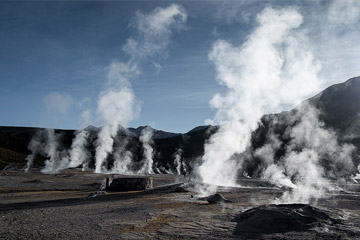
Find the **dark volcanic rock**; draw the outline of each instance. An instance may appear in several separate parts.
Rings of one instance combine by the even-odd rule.
[[[29,183],[38,184],[42,183],[42,181],[38,179],[33,179],[35,180],[25,181],[22,183]]]
[[[141,132],[146,128],[150,128],[153,132],[153,139],[160,139],[176,137],[177,136],[182,134],[178,133],[173,133],[160,130],[155,129],[150,126],[140,126],[137,128],[128,128],[127,131],[128,131],[127,134],[131,134],[134,136],[139,138],[141,136]],[[126,133],[125,131],[124,133]]]
[[[215,194],[205,198],[204,200],[208,201],[209,204],[214,204],[224,202],[230,202],[232,201],[228,200],[220,194],[217,193]]]
[[[237,216],[234,220],[238,223],[234,234],[251,233],[256,233],[260,234],[265,233],[281,233],[295,231],[305,231],[314,227],[324,227],[341,223],[340,216],[337,218],[330,216],[330,212],[316,208],[306,204],[279,204],[281,205],[272,204],[270,205],[265,205],[250,209]]]
[[[91,198],[94,198],[100,195],[104,195],[106,193],[103,191],[98,191],[96,192],[91,193],[84,199],[87,200]]]
[[[183,187],[185,186],[180,186],[182,185],[178,186],[171,192],[177,193],[190,192]]]

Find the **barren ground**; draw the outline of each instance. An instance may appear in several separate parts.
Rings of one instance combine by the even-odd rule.
[[[315,207],[331,210],[343,216],[344,223],[339,225],[313,228],[306,231],[296,231],[280,233],[259,233],[243,232],[238,223],[234,220],[237,215],[245,210],[258,205],[270,203],[272,199],[281,196],[283,190],[272,187],[262,180],[256,179],[238,179],[242,187],[234,188],[220,188],[219,193],[232,202],[217,204],[210,204],[206,201],[197,199],[195,192],[174,192],[176,184],[185,181],[181,176],[169,175],[153,175],[154,181],[154,189],[143,191],[116,193],[100,191],[101,185],[106,175],[80,171],[76,169],[71,169],[55,175],[46,175],[38,172],[26,173],[15,171],[0,171],[0,239],[155,239],[190,239],[194,238],[209,239],[309,239],[360,239],[360,184],[342,184],[343,191],[329,193],[326,199],[319,200]],[[86,198],[90,193],[98,192],[96,197]]]

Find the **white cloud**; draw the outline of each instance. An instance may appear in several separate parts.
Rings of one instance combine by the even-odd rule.
[[[331,4],[329,8],[328,17],[328,19],[331,24],[340,25],[347,25],[354,24],[359,20],[360,16],[360,1],[356,0],[334,0]]]
[[[358,64],[360,57],[359,53],[360,51],[360,1],[342,0],[335,0],[329,3],[328,8],[324,8],[326,11],[322,14],[311,16],[313,19],[309,20],[309,29],[313,32],[312,41],[313,48],[323,64],[323,69],[322,74],[327,80],[327,86],[347,79],[356,76],[360,75]]]
[[[44,101],[46,108],[48,111],[53,112],[59,114],[67,114],[72,105],[73,105],[74,101],[73,96],[72,98],[69,94],[56,92],[53,92],[44,97]]]
[[[222,1],[214,2],[216,9],[215,13],[213,13],[213,17],[217,19],[217,20],[224,21],[228,24],[231,24],[239,22],[249,22],[252,14],[252,11],[248,11],[248,7],[254,6],[254,1],[249,1],[243,0],[231,1],[226,0]]]
[[[159,74],[161,72],[162,68],[161,64],[160,64],[157,62],[153,62],[153,65],[157,74]]]

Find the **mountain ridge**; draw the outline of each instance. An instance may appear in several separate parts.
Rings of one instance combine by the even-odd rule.
[[[263,144],[270,125],[275,126],[281,135],[286,129],[290,123],[286,120],[291,116],[303,105],[309,103],[313,104],[319,111],[319,119],[324,122],[326,127],[337,132],[341,142],[353,143],[360,150],[360,77],[354,77],[342,83],[332,85],[310,98],[303,101],[300,105],[289,111],[285,111],[278,113],[264,115],[260,122],[259,128],[253,132],[251,146],[255,149]],[[218,130],[218,126],[198,126],[185,133],[173,133],[155,129],[150,126],[140,126],[136,128],[131,128],[125,129],[120,127],[117,138],[129,137],[129,143],[128,149],[133,153],[134,161],[140,162],[143,154],[142,146],[139,139],[142,131],[146,128],[150,128],[153,132],[153,141],[152,145],[156,153],[154,156],[154,162],[160,166],[172,168],[174,154],[178,149],[182,149],[182,157],[191,168],[203,154],[204,150],[204,145],[211,135]],[[2,148],[6,154],[0,154],[0,169],[4,168],[9,162],[3,157],[10,153],[14,156],[24,156],[30,153],[27,147],[32,137],[36,132],[45,130],[45,128],[4,126],[0,128],[0,152]],[[75,134],[75,130],[71,130],[55,129],[55,132],[61,135],[61,144],[63,148],[69,149]],[[87,129],[91,131],[91,144],[95,147],[97,133],[101,129],[90,125]],[[25,159],[19,159],[19,165],[25,165]],[[90,150],[93,158],[95,149],[93,146]],[[47,157],[42,155],[42,160],[37,162],[40,163]]]

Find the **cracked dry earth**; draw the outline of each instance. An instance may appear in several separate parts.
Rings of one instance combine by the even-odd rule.
[[[343,223],[338,225],[330,225],[314,227],[304,231],[293,231],[277,233],[246,232],[239,228],[239,223],[234,220],[242,212],[257,205],[266,204],[276,197],[281,196],[282,190],[267,185],[264,181],[255,179],[239,179],[240,184],[245,187],[231,188],[222,188],[218,191],[230,201],[226,203],[210,204],[206,201],[196,199],[194,192],[177,192],[173,190],[179,185],[174,183],[183,181],[180,176],[168,175],[154,175],[154,189],[151,190],[121,193],[110,193],[99,191],[105,175],[73,170],[68,170],[60,174],[52,175],[46,175],[36,172],[27,174],[19,172],[0,172],[0,239],[195,239],[344,239],[360,239],[360,184],[354,184],[342,185],[343,191],[330,193],[326,199],[320,199],[316,207],[324,208],[337,213],[342,217]],[[89,194],[98,191],[97,196],[85,199]]]

